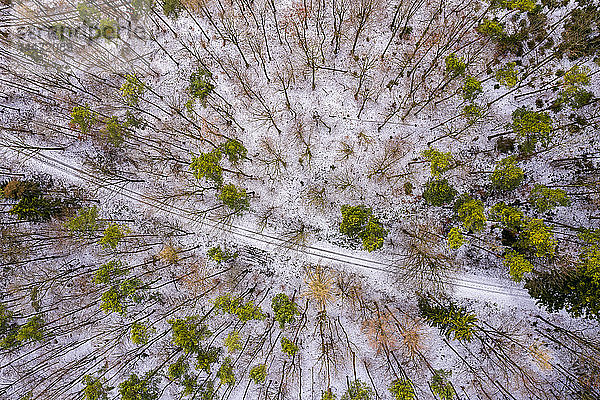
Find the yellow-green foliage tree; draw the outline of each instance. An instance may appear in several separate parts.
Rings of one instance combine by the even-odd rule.
[[[483,203],[479,200],[474,199],[467,195],[461,195],[459,199],[457,199],[455,206],[457,217],[462,223],[464,228],[469,231],[477,232],[482,230],[485,228],[486,220]]]
[[[511,249],[509,249],[505,252],[503,261],[505,266],[508,267],[510,277],[516,282],[520,282],[523,278],[524,274],[529,273],[533,270],[533,264],[522,255]]]
[[[453,160],[452,156],[450,152],[442,152],[436,149],[431,148],[424,151],[423,150],[422,155],[426,160],[430,162],[431,174],[435,177],[437,177],[444,172],[448,171],[452,166]]]
[[[339,227],[341,233],[351,238],[358,238],[362,239],[363,248],[369,252],[377,250],[383,247],[384,240],[388,233],[379,220],[372,214],[372,209],[363,205],[353,206],[344,204],[341,208],[342,220]]]
[[[121,96],[125,101],[127,105],[134,107],[138,106],[140,96],[147,90],[146,86],[139,78],[136,74],[127,74],[125,77],[125,81],[120,88]]]
[[[514,157],[507,157],[498,163],[490,177],[493,188],[502,191],[510,191],[516,189],[521,184],[524,179],[524,172],[521,168],[517,166],[516,161]]]
[[[525,225],[519,239],[519,246],[528,250],[538,257],[544,257],[553,256],[555,253],[556,241],[550,228],[540,219],[529,219]]]
[[[452,249],[457,249],[461,247],[464,243],[464,237],[460,229],[456,227],[454,227],[449,231],[447,240],[448,246]]]
[[[559,206],[569,206],[571,202],[570,198],[564,190],[550,188],[541,184],[536,184],[531,192],[528,200],[538,212],[545,212],[553,209]]]

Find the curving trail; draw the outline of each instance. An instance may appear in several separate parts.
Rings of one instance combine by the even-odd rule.
[[[193,210],[163,202],[125,186],[117,186],[105,178],[100,178],[80,167],[74,166],[65,161],[47,153],[53,150],[34,149],[28,148],[12,135],[4,132],[0,146],[1,156],[5,159],[11,159],[27,166],[39,165],[51,169],[69,179],[90,186],[111,196],[120,198],[146,206],[165,216],[175,217],[189,226],[217,230],[231,235],[242,243],[267,251],[272,251],[289,245],[288,241],[274,235],[254,230],[235,224],[225,224],[209,216],[196,217]],[[463,273],[451,278],[447,282],[455,287],[455,295],[467,298],[481,298],[488,301],[514,305],[517,300],[521,308],[526,307],[536,311],[540,311],[524,288],[517,287],[512,281],[477,276]],[[317,263],[330,262],[387,273],[398,266],[363,255],[359,256],[345,252],[327,243],[320,243],[319,246],[304,244],[299,244],[294,250],[305,255],[310,262]]]

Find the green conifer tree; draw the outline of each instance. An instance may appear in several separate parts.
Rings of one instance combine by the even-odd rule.
[[[97,377],[88,374],[83,377],[84,388],[82,392],[83,394],[84,400],[108,400],[108,391],[112,389],[111,387],[107,386],[105,379]]]
[[[533,270],[533,266],[531,262],[527,260],[524,256],[509,248],[504,255],[504,264],[508,267],[511,278],[516,282],[520,282],[523,278],[524,274],[529,273]]]
[[[82,134],[86,135],[90,133],[93,126],[96,122],[97,118],[96,113],[90,110],[88,104],[83,106],[75,106],[71,113],[71,123],[77,126]]]
[[[466,65],[463,58],[458,57],[453,52],[445,58],[446,72],[453,75],[463,75],[466,70]]]
[[[447,240],[448,246],[452,249],[457,249],[461,247],[464,243],[464,237],[462,233],[459,228],[455,227],[454,227],[449,231]]]
[[[138,76],[134,73],[135,74],[127,74],[125,77],[125,81],[120,88],[121,95],[125,101],[127,105],[134,107],[138,106],[140,97],[146,90],[146,85],[140,80]]]
[[[431,388],[433,393],[441,400],[451,400],[455,398],[456,394],[455,390],[448,378],[452,375],[452,371],[448,371],[441,369],[437,370],[434,370],[434,374],[430,383]]]
[[[486,220],[483,203],[479,200],[476,200],[467,195],[462,195],[457,201],[455,207],[458,218],[462,223],[464,228],[469,231],[477,232],[482,230],[485,228]]]
[[[493,187],[498,190],[503,191],[510,191],[516,189],[521,184],[524,179],[524,173],[522,169],[516,165],[515,157],[507,157],[499,162],[496,167],[490,178]]]
[[[298,346],[288,338],[282,336],[281,339],[281,346],[283,353],[288,355],[290,356],[294,356],[298,351]]]
[[[436,179],[434,180],[429,180],[426,184],[425,189],[422,196],[426,203],[433,206],[441,206],[445,204],[449,204],[453,200],[456,195],[457,191],[450,185],[446,179]]]
[[[346,392],[342,395],[341,400],[372,400],[374,396],[372,389],[365,383],[358,379],[351,382]]]
[[[275,315],[275,319],[279,324],[281,329],[284,329],[286,323],[291,324],[295,322],[295,317],[299,312],[297,305],[286,295],[282,293],[278,293],[272,300],[271,305]]]
[[[436,178],[443,173],[449,170],[452,166],[453,160],[452,156],[450,152],[442,152],[438,150],[430,148],[431,149],[426,150],[421,153],[426,160],[430,162],[431,170],[431,174]]]
[[[540,143],[544,146],[548,145],[551,139],[551,135],[553,127],[552,121],[550,115],[545,112],[539,112],[528,110],[524,108],[519,108],[513,112],[512,116],[513,120],[513,130],[517,136],[524,141],[523,148],[526,149],[533,149],[536,143]]]
[[[93,235],[101,227],[101,223],[98,218],[98,209],[95,205],[91,207],[81,208],[74,217],[67,220],[64,225],[69,232],[70,235],[80,237]]]
[[[224,385],[231,386],[235,384],[235,377],[233,371],[233,366],[230,358],[227,356],[217,372],[217,376],[220,380],[221,384]]]
[[[482,93],[482,86],[480,81],[475,78],[471,76],[467,76],[463,84],[462,91],[463,98],[470,101],[474,100],[478,95]]]
[[[250,370],[249,375],[250,378],[254,383],[259,384],[264,383],[266,379],[266,365],[264,364],[260,364],[255,366]]]
[[[189,316],[185,318],[179,318],[169,319],[168,322],[171,326],[172,332],[172,340],[175,345],[183,350],[186,354],[195,353],[199,353],[201,342],[212,335],[212,333],[206,325],[202,324],[197,316]]]
[[[237,187],[232,184],[227,184],[221,187],[220,192],[218,196],[222,203],[232,210],[237,213],[244,211],[249,209],[249,200],[248,195],[245,189]]]
[[[148,376],[141,380],[136,374],[131,374],[129,378],[119,384],[119,392],[121,396],[121,400],[156,400],[159,396],[159,391],[154,380]]]
[[[411,381],[407,379],[398,379],[393,381],[388,390],[393,394],[395,400],[414,400],[416,397],[413,385]]]
[[[559,206],[569,206],[571,202],[569,197],[564,190],[558,189],[553,189],[541,184],[536,184],[532,190],[529,197],[529,201],[538,212],[545,212]]]
[[[468,312],[465,307],[461,307],[450,301],[445,304],[435,304],[428,297],[420,296],[418,302],[418,306],[421,314],[429,325],[439,328],[442,334],[449,339],[455,339],[461,341],[471,341],[476,325],[477,317],[473,314]]]
[[[218,188],[223,184],[223,172],[222,168],[219,164],[222,156],[221,150],[213,150],[212,152],[202,153],[197,157],[192,157],[192,161],[189,168],[193,171],[194,176],[198,179],[204,178],[214,182]]]

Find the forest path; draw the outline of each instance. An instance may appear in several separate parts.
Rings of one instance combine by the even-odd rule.
[[[52,175],[60,176],[74,183],[80,184],[90,190],[94,189],[113,198],[119,198],[144,206],[165,217],[174,217],[185,226],[192,229],[201,228],[208,230],[217,230],[234,238],[245,244],[268,252],[290,247],[289,241],[276,235],[234,224],[224,224],[218,220],[206,215],[198,217],[193,210],[166,203],[146,195],[131,187],[131,182],[101,178],[80,166],[75,166],[64,158],[49,153],[58,151],[50,149],[32,149],[22,145],[18,139],[9,134],[4,134],[0,149],[1,155],[5,160],[9,159],[26,167],[38,170],[43,168]],[[540,311],[526,291],[511,281],[465,273],[459,273],[445,281],[455,287],[454,294],[459,297],[478,299],[510,306],[526,307],[531,310]],[[317,244],[299,244],[294,246],[294,251],[305,256],[307,262],[315,264],[334,263],[357,268],[379,271],[387,274],[398,266],[363,254],[357,255],[324,242]]]

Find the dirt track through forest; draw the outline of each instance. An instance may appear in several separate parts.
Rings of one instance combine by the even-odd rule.
[[[10,158],[31,167],[33,163],[42,164],[64,175],[69,179],[92,185],[96,189],[148,207],[160,212],[164,215],[174,217],[196,227],[201,226],[212,230],[217,229],[249,245],[265,251],[271,251],[289,246],[289,241],[280,237],[234,224],[224,224],[218,220],[209,216],[196,217],[191,210],[165,203],[123,185],[118,186],[113,182],[100,178],[80,167],[76,167],[61,159],[47,154],[51,150],[27,149],[12,135],[4,133],[1,148],[5,159]],[[455,294],[461,297],[486,297],[491,301],[518,299],[530,308],[538,308],[524,289],[516,287],[513,282],[487,278],[483,282],[481,277],[462,273],[445,281],[455,287]],[[398,266],[371,258],[344,253],[333,248],[304,244],[297,244],[294,250],[306,256],[309,261],[315,263],[335,263],[349,266],[385,272],[390,272]]]

